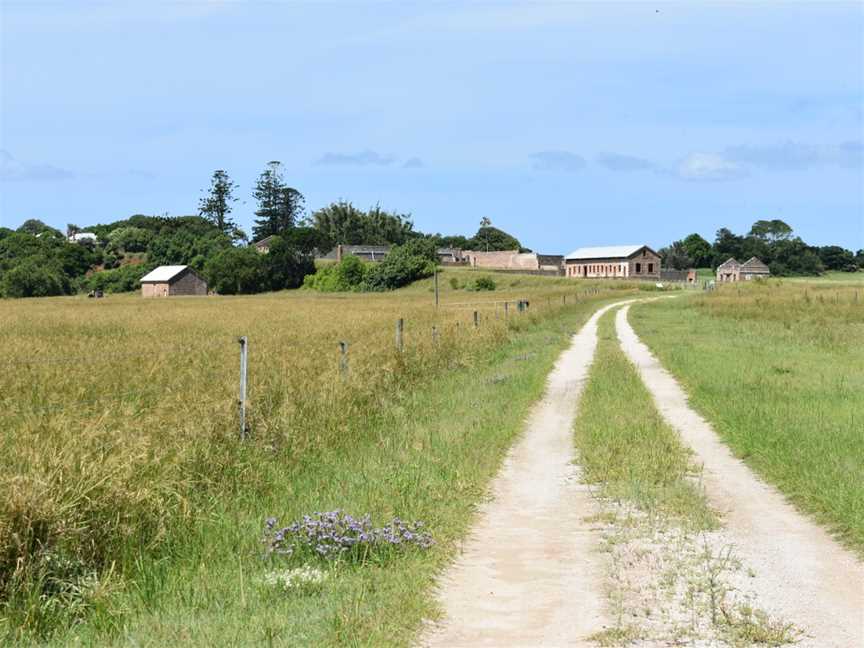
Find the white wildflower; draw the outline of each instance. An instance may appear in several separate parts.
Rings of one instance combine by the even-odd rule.
[[[293,590],[308,589],[314,589],[320,587],[324,582],[327,576],[325,572],[319,569],[307,566],[298,568],[270,571],[265,574],[263,581],[266,586],[286,592]]]

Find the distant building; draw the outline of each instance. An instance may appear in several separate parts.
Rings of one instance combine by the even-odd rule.
[[[554,273],[561,274],[563,266],[563,255],[544,255],[531,252],[520,252],[516,250],[507,250],[505,251],[464,251],[463,255],[470,267],[481,269],[550,274]]]
[[[575,250],[565,257],[565,276],[573,278],[633,278],[659,280],[661,276],[661,258],[655,251],[646,245],[631,245],[627,246],[588,247]]]
[[[274,235],[270,235],[254,243],[257,252],[264,254],[268,253],[270,248],[271,243]]]
[[[196,296],[208,295],[207,283],[190,267],[183,264],[178,266],[160,266],[141,278],[142,297]]]
[[[467,259],[461,249],[455,248],[449,248],[443,247],[436,250],[439,261],[442,265],[459,265],[467,263]]]
[[[76,243],[89,242],[95,243],[99,240],[96,234],[89,232],[78,232],[68,236],[68,241]]]
[[[740,280],[741,264],[734,258],[730,258],[716,269],[716,282],[736,282]]]
[[[716,281],[724,283],[742,281],[748,281],[753,279],[770,277],[770,270],[766,264],[754,256],[742,264],[734,258],[729,259],[718,267],[716,273]]]
[[[758,258],[754,256],[747,261],[741,264],[740,275],[743,280],[750,280],[758,278],[770,277],[770,270],[768,266]]]

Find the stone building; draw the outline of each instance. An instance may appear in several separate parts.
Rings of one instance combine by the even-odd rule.
[[[758,278],[770,277],[770,271],[767,265],[758,258],[754,256],[742,264],[733,257],[729,259],[718,267],[716,273],[716,281],[724,283],[742,281],[747,281]]]
[[[661,276],[661,258],[655,251],[646,245],[590,247],[576,249],[565,257],[565,276],[573,278],[604,278],[623,279],[627,278],[659,280]]]
[[[463,254],[470,267],[481,269],[514,271],[523,271],[539,273],[560,273],[563,266],[563,255],[547,255],[530,252],[523,253],[516,250],[506,251],[464,251]]]
[[[142,297],[196,296],[205,296],[209,293],[207,283],[189,266],[182,265],[178,266],[160,266],[141,278]]]

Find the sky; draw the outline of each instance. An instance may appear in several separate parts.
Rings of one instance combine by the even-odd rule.
[[[0,226],[13,227],[32,217],[57,227],[112,222],[136,213],[180,215],[193,213],[214,169],[225,169],[239,186],[234,218],[249,232],[254,210],[253,184],[269,160],[281,160],[287,182],[304,194],[309,212],[339,199],[411,214],[419,231],[472,235],[484,216],[537,252],[565,253],[579,246],[647,243],[657,248],[696,231],[711,241],[720,226],[745,234],[756,219],[783,219],[809,244],[864,248],[864,3],[455,2],[165,2],[0,0]]]

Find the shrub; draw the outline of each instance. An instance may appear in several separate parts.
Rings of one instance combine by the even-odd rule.
[[[114,269],[105,270],[93,274],[82,282],[81,287],[85,290],[100,290],[110,293],[130,292],[138,289],[140,279],[152,269],[153,265],[138,264],[140,265],[127,265]]]
[[[456,277],[451,277],[449,281],[450,285],[452,289],[457,290],[461,288],[461,284],[459,279]]]
[[[230,247],[220,252],[205,264],[205,275],[209,284],[210,288],[221,294],[247,294],[260,292],[264,283],[264,277],[262,256],[253,247],[239,248]]]
[[[70,284],[68,279],[60,270],[55,267],[41,263],[34,259],[28,259],[4,273],[0,282],[0,296],[14,298],[55,296],[70,293]]]
[[[415,281],[433,275],[437,259],[435,242],[423,239],[414,239],[404,245],[393,247],[385,259],[372,269],[366,279],[363,288],[370,291],[392,290],[409,284]]]
[[[338,263],[320,268],[316,273],[307,275],[303,282],[303,287],[325,292],[343,292],[356,291],[361,289],[370,271],[370,265],[364,262],[358,257],[351,255],[347,255]]]
[[[483,276],[478,278],[466,287],[466,289],[474,291],[495,291],[497,286],[495,281],[491,277]]]

